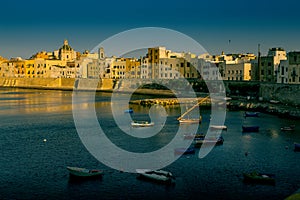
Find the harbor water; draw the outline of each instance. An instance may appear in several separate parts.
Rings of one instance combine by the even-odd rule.
[[[300,121],[282,118],[272,115],[261,113],[259,117],[245,118],[243,111],[227,111],[225,124],[229,130],[221,132],[224,139],[223,145],[215,146],[211,152],[205,157],[200,159],[198,155],[199,149],[194,154],[182,156],[163,169],[172,172],[176,179],[174,185],[165,185],[138,179],[136,174],[124,172],[110,168],[93,157],[80,140],[75,125],[72,112],[72,91],[37,90],[6,88],[0,88],[0,146],[1,150],[0,165],[0,199],[267,199],[283,199],[291,194],[300,187],[300,152],[294,152],[294,142],[300,142]],[[179,125],[177,119],[180,115],[180,108],[176,106],[166,106],[167,119],[165,126],[157,135],[146,140],[133,139],[127,135],[121,133],[114,120],[111,109],[111,93],[96,93],[94,98],[98,121],[108,138],[117,146],[130,152],[147,152],[156,150],[168,144],[177,132]],[[103,178],[80,181],[70,179],[66,166],[83,167],[93,169],[102,169],[104,173]],[[276,185],[266,185],[248,184],[243,182],[243,173],[254,171],[276,174]],[[148,118],[149,107],[134,105],[132,117],[140,120]],[[202,120],[198,132],[206,133],[210,120],[210,109],[201,109]],[[258,125],[261,129],[256,133],[242,133],[242,124],[251,124]],[[282,132],[279,127],[292,125],[296,125],[295,131]],[[145,95],[135,95],[133,99],[150,98]],[[82,92],[83,98],[89,92]],[[94,102],[84,102],[88,106]],[[121,97],[125,94],[117,94]]]

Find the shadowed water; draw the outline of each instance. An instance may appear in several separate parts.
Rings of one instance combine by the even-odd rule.
[[[300,126],[299,121],[288,120],[265,114],[261,114],[259,118],[244,118],[242,111],[228,112],[225,123],[229,130],[221,132],[225,140],[223,145],[217,146],[203,159],[198,158],[198,148],[195,155],[184,155],[164,169],[172,172],[176,178],[176,184],[168,186],[137,179],[136,174],[124,173],[107,167],[93,157],[85,148],[77,134],[72,115],[72,92],[64,91],[31,90],[19,89],[2,89],[0,91],[0,146],[1,150],[0,165],[0,199],[162,199],[282,199],[291,194],[300,187],[299,177],[300,173],[300,152],[293,152],[293,142],[300,142]],[[177,130],[179,125],[176,119],[180,114],[180,109],[176,107],[168,107],[166,111],[168,115],[166,125],[159,134],[147,139],[134,139],[120,131],[114,122],[110,106],[110,93],[97,93],[95,99],[95,105],[99,122],[108,137],[115,144],[124,149],[134,152],[147,152],[159,149],[170,142]],[[69,179],[69,175],[66,166],[73,166],[103,169],[105,174],[101,179],[81,181]],[[276,186],[262,185],[251,185],[243,183],[242,173],[254,170],[276,174]],[[136,119],[148,119],[148,108],[133,106],[134,112],[131,116]],[[204,120],[198,131],[205,133],[209,124],[210,110],[200,110]],[[242,124],[260,125],[260,132],[243,134],[241,128]],[[292,132],[281,132],[280,127],[289,125],[296,124],[296,130]],[[82,92],[83,106],[94,106],[93,102],[84,100],[87,93]],[[148,96],[136,96],[132,98],[145,98]]]

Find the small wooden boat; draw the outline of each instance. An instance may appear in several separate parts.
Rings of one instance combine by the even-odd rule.
[[[184,134],[184,139],[191,139],[204,138],[205,136],[205,134],[201,134],[197,133],[199,134]]]
[[[226,130],[227,132],[227,126],[223,125],[210,125],[210,128],[212,131],[217,130]]]
[[[136,171],[140,178],[146,178],[146,179],[160,182],[165,183],[171,183],[174,178],[171,172],[160,170],[142,169],[136,169]]]
[[[68,172],[69,170],[70,175],[77,177],[90,177],[101,176],[103,175],[103,171],[101,170],[94,169],[90,170],[85,168],[73,167],[67,167]]]
[[[154,122],[142,121],[135,121],[131,122],[132,127],[136,127],[134,128],[141,127],[149,127],[154,126]]]
[[[133,109],[129,108],[131,109],[124,110],[124,113],[133,113]]]
[[[182,124],[194,124],[201,123],[202,119],[201,115],[199,119],[195,118],[184,118],[186,119],[183,118],[179,119],[179,123]]]
[[[294,143],[294,151],[300,151],[300,143]]]
[[[245,112],[245,115],[243,116],[248,117],[259,117],[259,112]]]
[[[273,174],[259,173],[254,171],[254,172],[249,173],[245,173],[243,174],[244,180],[244,182],[252,183],[263,184],[269,184],[274,185],[275,183],[275,175]]]
[[[176,119],[178,120],[180,124],[190,124],[201,123],[202,121],[202,116],[201,116],[198,118],[183,118],[189,113],[197,107],[203,102],[210,97],[208,96],[204,98],[198,102],[184,113],[179,117]]]
[[[224,140],[225,139],[221,136],[217,138],[208,138],[204,139],[204,138],[195,139],[194,143],[194,147],[199,147],[203,144],[205,143],[209,143],[219,145],[223,144]]]
[[[187,148],[176,148],[174,151],[175,154],[194,154],[195,153],[195,149],[191,147]]]
[[[291,126],[281,127],[281,131],[294,131],[295,129],[295,125],[289,125]]]
[[[242,126],[242,131],[245,132],[259,132],[259,126]]]

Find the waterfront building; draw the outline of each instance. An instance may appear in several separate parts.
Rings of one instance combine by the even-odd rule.
[[[284,49],[279,47],[280,48],[273,48],[269,49],[267,56],[263,56],[260,58],[259,69],[259,79],[260,81],[273,82],[277,82],[278,68],[279,65],[281,60],[285,60],[287,59],[286,52]]]
[[[289,82],[288,76],[289,60],[281,60],[279,65],[278,68],[277,79],[277,83],[281,83],[285,84]]]
[[[300,84],[300,51],[295,51],[293,52],[289,52],[288,55],[288,83],[291,84]]]

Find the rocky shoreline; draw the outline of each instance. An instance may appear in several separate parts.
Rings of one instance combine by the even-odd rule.
[[[267,102],[253,101],[235,100],[231,100],[227,102],[227,108],[232,111],[232,110],[236,110],[253,111],[271,114],[274,115],[281,117],[293,119],[300,119],[300,108],[296,106],[285,105],[280,103],[272,104],[274,103]]]

